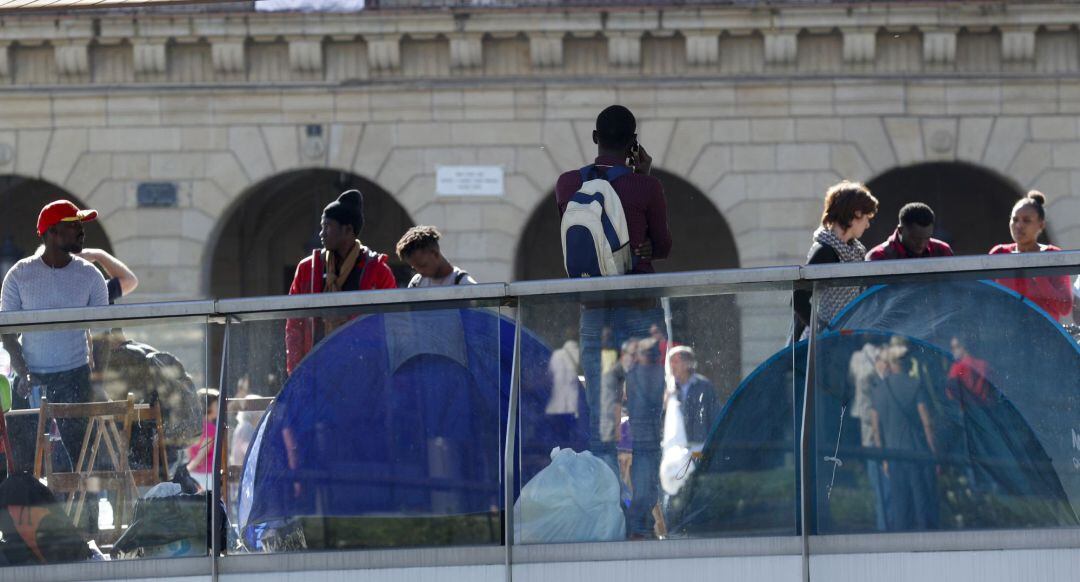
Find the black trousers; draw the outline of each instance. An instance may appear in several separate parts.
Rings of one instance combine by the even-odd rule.
[[[47,374],[33,374],[36,384],[42,386],[44,395],[51,403],[85,403],[90,401],[92,396],[89,366],[83,366],[72,370]],[[32,471],[36,444],[36,434],[38,417],[34,416],[12,417],[8,422],[9,434],[15,454],[16,471]],[[82,443],[88,424],[87,419],[58,419],[57,423],[62,441],[71,459],[72,464],[76,463],[82,447]],[[12,409],[28,409],[30,405],[28,398],[21,395],[23,391],[30,393],[30,388],[26,387],[24,378],[16,377],[13,388],[12,401]]]

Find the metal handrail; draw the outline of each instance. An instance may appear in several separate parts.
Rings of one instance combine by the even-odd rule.
[[[61,327],[75,323],[86,323],[98,327],[148,320],[195,320],[216,317],[235,317],[240,320],[253,315],[285,317],[320,310],[360,307],[388,309],[398,308],[413,309],[468,303],[508,304],[525,297],[580,296],[619,294],[670,295],[806,287],[816,283],[859,284],[894,283],[899,281],[1035,276],[1053,273],[1080,273],[1080,250],[1043,253],[988,255],[912,260],[715,270],[583,279],[560,279],[420,289],[404,289],[228,299],[129,304],[98,307],[0,312],[0,332],[10,332],[25,328]]]

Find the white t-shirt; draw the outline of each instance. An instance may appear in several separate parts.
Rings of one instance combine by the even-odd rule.
[[[474,285],[478,283],[466,272],[454,266],[452,272],[445,277],[439,278],[433,278],[423,277],[418,273],[409,281],[408,288],[417,288],[443,286],[464,285]]]
[[[19,261],[6,275],[3,282],[0,310],[7,312],[95,306],[107,306],[109,301],[106,283],[100,271],[86,260],[75,256],[64,268],[54,269],[45,264],[39,254]],[[22,334],[21,343],[25,360],[31,372],[42,374],[71,370],[88,364],[88,351],[85,328],[50,331],[28,332]]]

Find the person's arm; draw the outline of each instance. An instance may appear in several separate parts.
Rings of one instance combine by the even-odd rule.
[[[308,322],[308,318],[290,318],[286,320],[285,330],[286,366],[287,373],[291,374],[293,370],[299,363],[304,355],[304,339],[306,335]],[[302,261],[298,266],[289,290],[289,295],[293,295],[305,293],[311,282],[305,282],[303,268],[304,264]]]
[[[926,440],[932,454],[936,454],[937,448],[934,433],[933,425],[929,410],[925,402],[918,402],[917,407],[919,416],[922,423]]]
[[[135,274],[120,260],[103,250],[90,248],[77,255],[89,261],[98,263],[110,277],[119,280],[123,296],[131,293],[138,287],[139,281]]]
[[[20,392],[25,392],[21,395],[26,396],[30,387],[33,383],[32,377],[22,351],[21,344],[19,343],[17,334],[3,334],[1,337],[4,349],[9,355],[12,369],[18,377],[22,378],[23,382],[19,383]]]
[[[191,459],[187,465],[188,472],[196,472],[196,470],[204,461],[209,453],[209,449],[212,448],[213,441],[208,439],[203,441],[196,455]]]
[[[879,449],[884,448],[880,434],[880,421],[877,409],[871,408],[869,412],[870,413],[871,435],[871,441],[874,447]],[[888,464],[887,460],[883,459],[882,462],[882,469],[885,476],[888,477],[889,473]]]
[[[1076,283],[1072,287],[1072,312],[1072,323],[1080,325],[1080,278],[1078,278]]]
[[[575,172],[568,172],[563,174],[558,178],[555,189],[555,200],[560,217],[562,216],[570,199],[573,195],[581,187],[580,176]]]
[[[804,326],[809,327],[810,325],[812,291],[809,289],[800,289],[793,292],[793,305],[795,313],[799,320]],[[817,247],[810,256],[806,265],[819,264],[840,263],[839,257],[834,250],[826,245],[817,245]],[[799,340],[796,336],[795,341]]]
[[[715,387],[711,382],[705,382],[705,391],[702,404],[704,411],[702,416],[705,432],[703,436],[707,438],[712,429],[719,411],[720,407],[719,397]]]
[[[1073,298],[1071,285],[1067,274],[1058,276],[1038,277],[1031,279],[1033,291],[1037,298],[1041,298],[1046,305],[1048,312],[1056,318],[1060,319],[1072,313],[1073,305]]]
[[[10,333],[0,335],[5,351],[10,355],[11,367],[18,376],[25,381],[19,384],[21,391],[28,391],[33,382],[19,340],[18,334]],[[8,312],[23,310],[17,282],[13,268],[3,280],[2,290],[0,290],[0,311]]]

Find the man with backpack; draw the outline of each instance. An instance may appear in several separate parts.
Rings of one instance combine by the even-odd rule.
[[[562,174],[556,184],[556,199],[562,220],[561,239],[568,276],[573,278],[631,274],[654,273],[653,261],[666,258],[670,253],[672,241],[668,223],[666,200],[661,182],[650,175],[652,159],[636,138],[636,118],[625,106],[613,105],[599,113],[592,138],[598,147],[598,155],[593,164]],[[603,440],[599,427],[602,366],[602,333],[605,326],[612,329],[616,346],[630,339],[648,337],[651,325],[662,320],[663,314],[656,299],[590,302],[583,304],[580,325],[581,362],[586,381],[586,399],[590,408],[590,450],[619,473],[614,442]]]

